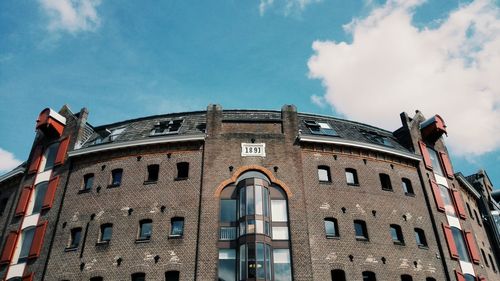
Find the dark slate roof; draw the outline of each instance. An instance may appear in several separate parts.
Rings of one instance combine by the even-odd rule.
[[[94,128],[94,132],[82,147],[94,146],[93,141],[97,138],[105,135],[106,129],[111,130],[125,127],[125,131],[116,138],[113,142],[123,142],[151,138],[150,132],[158,122],[169,120],[182,118],[184,121],[177,135],[203,134],[206,124],[206,111],[198,111],[194,112],[188,112],[151,116],[130,120],[123,121]],[[304,113],[298,113],[299,123],[299,129],[302,135],[313,135],[304,121],[311,120],[318,122],[327,122],[339,135],[328,137],[346,139],[352,141],[374,144],[399,150],[406,152],[411,152],[399,143],[391,132],[365,124],[333,117]],[[281,111],[265,110],[223,110],[223,121],[229,122],[234,121],[248,121],[279,122],[281,119]],[[374,135],[380,137],[386,138],[387,141],[385,145],[379,143],[369,137]]]

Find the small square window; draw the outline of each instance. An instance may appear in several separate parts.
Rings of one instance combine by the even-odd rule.
[[[141,272],[139,273],[135,273],[131,275],[131,280],[134,281],[144,281],[147,279],[145,278],[146,274]]]
[[[147,170],[148,174],[146,182],[154,182],[158,181],[159,175],[159,165],[157,164],[152,164],[154,165],[149,165],[147,166]]]
[[[318,178],[320,182],[331,182],[330,170],[328,166],[318,166]]]
[[[171,219],[171,228],[170,237],[181,237],[183,236],[184,226],[184,218],[177,217]]]
[[[359,185],[358,178],[356,170],[351,168],[347,168],[345,171],[346,179],[346,181],[348,185],[352,185],[356,186]]]
[[[152,233],[152,220],[148,219],[144,220],[141,220],[140,223],[139,232],[137,240],[140,241],[148,241],[151,239]]]

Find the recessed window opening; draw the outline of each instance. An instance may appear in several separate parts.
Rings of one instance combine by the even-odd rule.
[[[355,185],[355,186],[359,185],[358,179],[357,172],[356,170],[351,168],[346,168],[348,169],[345,169],[346,180],[348,185]]]
[[[44,171],[46,171],[50,169],[54,166],[55,159],[58,151],[59,145],[59,143],[53,143],[45,150],[44,157],[45,160]]]
[[[179,281],[180,276],[180,272],[178,271],[167,271],[165,274],[165,280],[168,281]]]
[[[417,246],[422,247],[426,247],[428,246],[424,231],[422,229],[416,228],[414,229],[415,233],[415,237]]]
[[[19,260],[24,260],[29,257],[29,252],[31,247],[36,227],[28,227],[22,231],[21,238],[21,249],[19,257]]]
[[[391,224],[390,227],[390,231],[392,239],[394,244],[404,245],[404,240],[402,231],[400,226],[399,225]]]
[[[382,189],[388,191],[392,191],[392,186],[390,178],[390,176],[386,174],[382,173],[380,174],[379,175],[380,181]]]
[[[116,169],[112,170],[112,177],[111,186],[120,186],[121,184],[122,179],[123,169]]]
[[[318,166],[318,178],[320,182],[331,182],[330,168],[327,166],[321,165],[323,166]]]
[[[466,206],[470,217],[473,221],[474,220],[474,216],[471,210],[470,206],[466,201]]]
[[[181,163],[177,163],[177,179],[187,179],[189,175],[189,163],[187,162],[179,162]]]
[[[81,236],[82,228],[72,228],[70,232],[70,240],[67,248],[71,248],[70,249],[78,247],[81,239]]]
[[[327,238],[334,238],[339,237],[339,235],[337,219],[333,218],[326,218],[324,219],[325,233]]]
[[[147,170],[148,174],[146,182],[154,182],[158,181],[159,177],[159,165],[157,164],[147,165]]]
[[[403,275],[401,275],[401,281],[413,281],[413,280],[412,276],[405,274]]]
[[[336,269],[331,271],[331,277],[332,281],[346,281],[345,271],[338,269]]]
[[[92,188],[94,180],[94,174],[92,173],[91,173],[84,175],[83,191],[84,190],[90,190]]]
[[[426,281],[436,281],[436,279],[431,277],[428,277],[427,276]]]
[[[461,230],[455,227],[451,227],[454,243],[455,241],[456,248],[458,252],[460,261],[470,262],[470,259],[468,251],[463,234]]]
[[[97,276],[99,277],[94,277],[90,278],[90,281],[103,281],[103,277]]]
[[[181,237],[183,236],[184,226],[184,218],[180,217],[175,217],[171,219],[171,228],[170,237]]]
[[[403,190],[406,195],[413,195],[414,193],[414,191],[410,180],[406,178],[402,178],[402,186]]]
[[[496,269],[495,262],[494,262],[492,257],[491,254],[488,254],[488,255],[490,262],[491,265],[494,272],[496,272]]]
[[[183,119],[172,119],[174,120],[169,120],[158,122],[154,127],[150,134],[152,136],[158,135],[177,134],[182,125],[183,121]]]
[[[131,275],[131,280],[134,281],[143,281],[147,280],[145,278],[146,274],[141,272],[137,273],[135,273]]]
[[[112,229],[113,225],[111,223],[107,223],[102,225],[101,224],[100,231],[101,229],[99,242],[104,243],[108,243],[111,241],[112,233]]]
[[[151,239],[152,235],[152,220],[150,219],[143,219],[145,220],[141,220],[139,224],[139,230],[138,239],[136,240],[143,241],[147,241]]]
[[[32,210],[32,214],[36,214],[41,212],[43,206],[43,202],[48,188],[48,183],[47,181],[39,183],[35,186],[34,195],[34,205]]]
[[[364,221],[360,220],[355,220],[354,222],[355,234],[355,238],[358,240],[369,240],[368,238],[368,234],[366,224]]]
[[[338,136],[338,134],[332,127],[328,122],[318,122],[314,120],[305,120],[304,122],[312,134],[320,135],[337,136]]]
[[[443,172],[441,164],[439,158],[438,153],[432,148],[428,146],[427,148],[429,153],[430,158],[432,162],[432,168],[435,174],[437,174],[441,176],[443,176]]]
[[[480,249],[482,255],[484,260],[484,262],[487,267],[489,267],[489,264],[485,253],[483,249]]]
[[[482,226],[480,217],[479,216],[476,210],[474,208],[474,212],[476,220],[479,226]]]
[[[376,278],[375,273],[368,271],[364,271],[363,273],[362,271],[363,281],[376,281]]]

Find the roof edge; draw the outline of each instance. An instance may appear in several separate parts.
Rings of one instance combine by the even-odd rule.
[[[461,182],[462,182],[465,187],[478,199],[482,198],[481,197],[481,194],[476,190],[475,189],[467,180],[464,175],[460,172],[456,173],[455,172],[455,177]]]
[[[7,174],[0,175],[0,183],[5,181],[19,174],[23,174],[24,173],[26,169],[24,167],[20,166],[18,166],[18,167],[14,169],[9,172],[5,173]]]

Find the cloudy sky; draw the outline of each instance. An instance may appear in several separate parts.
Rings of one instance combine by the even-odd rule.
[[[74,112],[85,106],[90,110],[90,123],[97,125],[154,114],[203,109],[210,103],[219,103],[225,108],[251,108],[279,110],[283,104],[295,103],[301,111],[332,115],[367,123],[390,130],[400,127],[399,112],[406,111],[412,116],[417,108],[427,116],[439,114],[447,121],[449,136],[447,140],[456,170],[468,175],[484,167],[496,185],[500,183],[500,0],[355,0],[155,1],[53,0],[24,1],[0,0],[0,144],[0,173],[6,172],[26,159],[34,137],[34,122],[40,110],[46,107],[57,109],[67,103]]]

